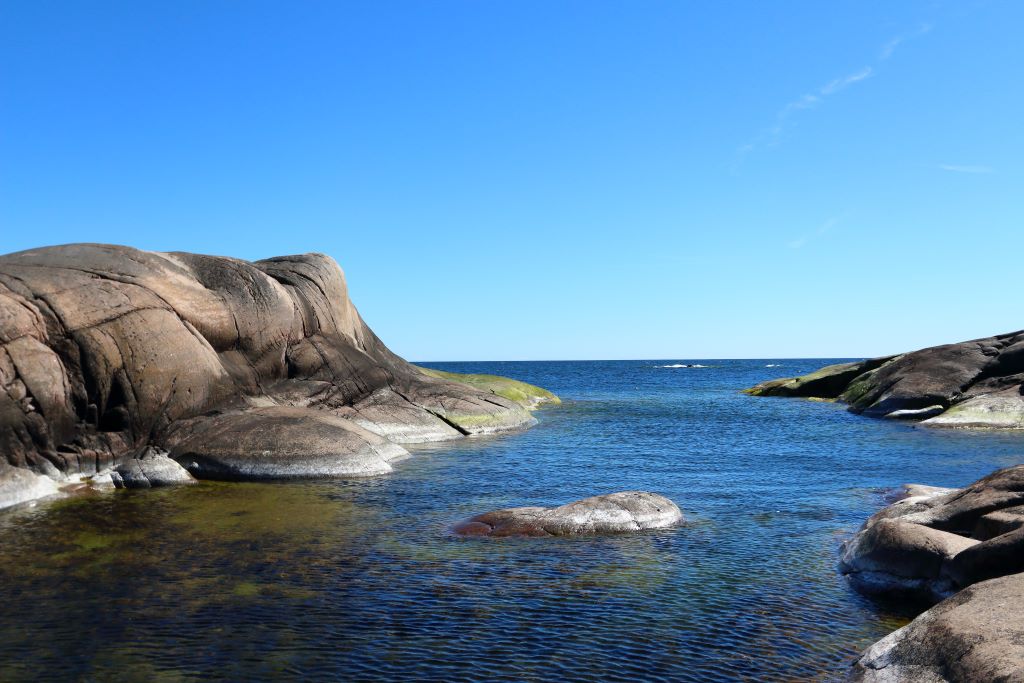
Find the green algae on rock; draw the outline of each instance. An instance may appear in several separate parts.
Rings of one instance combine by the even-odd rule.
[[[745,390],[743,392],[755,396],[775,396],[826,399],[838,399],[851,384],[863,375],[873,370],[892,359],[891,357],[862,361],[830,365],[808,374],[793,378],[784,378],[766,381]]]
[[[561,403],[560,399],[550,391],[524,382],[500,376],[485,374],[464,374],[433,369],[420,366],[414,366],[427,376],[444,379],[473,387],[514,401],[528,410],[534,410],[543,405],[548,404],[555,405]]]

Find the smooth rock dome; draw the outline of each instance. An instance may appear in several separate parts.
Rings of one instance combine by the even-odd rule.
[[[648,492],[630,491],[595,496],[556,507],[524,507],[503,509],[478,515],[455,526],[455,533],[470,536],[558,536],[626,532],[677,526],[683,521],[683,514],[677,505],[666,497]]]
[[[524,405],[489,390],[422,371],[392,353],[364,323],[349,298],[343,273],[331,257],[313,253],[254,261],[185,253],[159,253],[103,244],[75,244],[36,249],[0,256],[0,464],[61,480],[123,468],[128,479],[143,485],[145,467],[161,482],[154,465],[129,462],[149,447],[165,452],[198,476],[238,479],[367,475],[389,472],[391,461],[406,454],[401,444],[520,429],[536,423]],[[5,469],[0,479],[0,505],[29,498],[49,487]]]

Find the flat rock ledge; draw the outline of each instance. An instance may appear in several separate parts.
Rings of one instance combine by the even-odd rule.
[[[629,532],[678,526],[685,518],[676,504],[664,496],[648,492],[628,491],[595,496],[556,507],[526,507],[501,509],[476,516],[457,525],[454,530],[458,535],[499,537],[518,536],[563,536]]]
[[[923,426],[936,428],[1018,430],[1024,429],[1024,332],[1018,332],[923,349],[904,354],[830,366],[800,377],[769,380],[747,389],[746,393],[757,396],[797,397],[832,400],[847,404],[851,412],[870,416],[914,421]]]
[[[855,665],[850,679],[858,681],[1024,681],[1024,530],[1024,464],[1000,470],[962,489],[940,489],[908,485],[910,496],[877,512],[843,547],[839,571],[848,576],[854,589],[869,594],[939,603],[906,626],[870,647]]]

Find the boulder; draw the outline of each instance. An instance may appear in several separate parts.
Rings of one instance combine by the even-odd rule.
[[[141,488],[154,488],[167,486],[184,485],[197,483],[196,479],[183,467],[165,453],[149,448],[142,457],[129,459],[118,465],[112,473],[112,480],[115,487],[128,489]]]
[[[1002,681],[1024,681],[1024,610],[1020,609],[1024,595],[1024,574],[1014,574],[972,585],[918,616],[915,620],[869,647],[855,663],[849,677],[851,681],[867,683],[914,683]]]
[[[975,528],[982,517],[996,511],[1024,505],[1024,465],[1017,465],[999,470],[965,487],[943,497],[938,500],[926,510],[916,512],[906,517],[910,521],[967,536],[973,535]]]
[[[503,509],[479,515],[459,524],[454,528],[457,534],[471,536],[558,536],[624,532],[673,527],[683,522],[683,515],[677,505],[663,496],[647,492],[630,491],[595,496],[556,507],[527,507]]]

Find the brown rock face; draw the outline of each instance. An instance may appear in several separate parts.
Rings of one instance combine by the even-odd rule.
[[[839,567],[856,588],[866,593],[904,595],[937,600],[978,581],[1024,571],[1024,518],[1021,507],[1024,502],[1024,464],[1000,470],[964,488],[945,492],[941,489],[895,503],[876,514],[844,545]]]
[[[405,452],[392,441],[410,442],[521,428],[534,422],[529,413],[513,402],[457,383],[428,377],[388,350],[364,323],[350,301],[342,271],[330,257],[318,253],[254,261],[181,253],[153,253],[120,246],[81,244],[38,249],[0,256],[0,458],[12,466],[55,476],[94,472],[120,464],[151,445],[167,451],[198,474],[232,478],[372,473],[389,469],[387,461]]]

